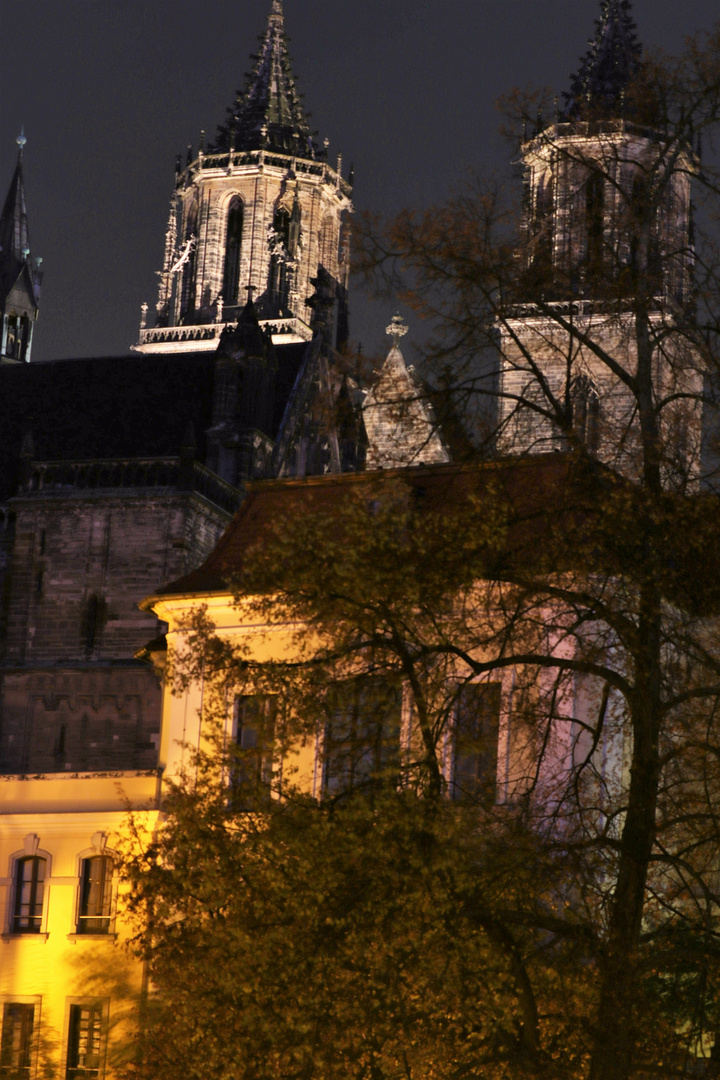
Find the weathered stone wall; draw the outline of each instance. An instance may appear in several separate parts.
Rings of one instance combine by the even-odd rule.
[[[155,616],[137,608],[141,599],[200,564],[215,544],[230,517],[194,493],[155,494],[131,490],[124,493],[93,494],[69,493],[67,498],[30,496],[15,498],[15,540],[10,554],[0,693],[0,772],[151,768],[157,760],[156,738],[160,727],[160,688],[155,674],[134,659],[135,653],[163,630]]]

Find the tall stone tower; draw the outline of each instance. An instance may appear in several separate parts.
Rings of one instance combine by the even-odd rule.
[[[697,471],[700,446],[701,409],[690,399],[701,392],[702,380],[698,358],[673,331],[688,310],[692,283],[691,179],[697,163],[691,145],[679,145],[676,133],[655,127],[652,102],[638,94],[635,81],[641,66],[641,50],[628,0],[603,0],[595,35],[553,125],[538,124],[536,133],[522,144],[525,186],[523,269],[518,293],[499,329],[502,360],[500,406],[501,450],[542,452],[580,445],[623,472],[634,472],[634,414],[638,403],[617,369],[633,374],[637,367],[639,311],[647,312],[654,355],[656,394],[677,397],[677,406],[666,410],[662,422],[677,428],[674,446],[679,460],[666,466],[687,475]],[[563,409],[567,422],[564,428],[555,421]]]
[[[334,169],[328,163],[328,141],[320,148],[313,139],[294,80],[287,51],[282,0],[274,0],[252,73],[209,147],[201,141],[196,156],[189,150],[185,169],[178,164],[166,238],[154,327],[148,327],[144,308],[137,351],[146,352],[215,350],[224,326],[236,323],[251,291],[261,323],[276,345],[310,340],[312,282],[322,267],[334,281],[337,297],[337,330],[341,338],[345,327],[349,258],[344,218],[351,210],[351,181],[342,179],[340,156]]]
[[[19,149],[16,166],[0,217],[0,313],[2,320],[0,331],[0,363],[30,362],[34,324],[38,314],[41,276],[39,269],[40,260],[31,259],[23,171],[23,150],[27,139],[22,132],[17,141]]]

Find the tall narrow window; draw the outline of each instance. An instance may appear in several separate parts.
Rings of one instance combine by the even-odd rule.
[[[268,289],[272,305],[279,308],[287,304],[287,262],[290,237],[290,215],[286,209],[280,208],[275,212],[271,241],[271,253]]]
[[[70,1010],[68,1035],[66,1080],[84,1080],[100,1076],[102,1037],[102,1003],[71,1005]]]
[[[598,452],[599,444],[600,405],[598,392],[594,382],[589,376],[583,374],[577,377],[574,381],[571,392],[573,429],[576,437],[580,443],[584,445],[588,452],[594,454]]]
[[[235,703],[235,749],[232,762],[231,783],[234,790],[234,805],[239,809],[253,809],[269,795],[273,772],[273,751],[278,711],[278,696],[267,694],[239,695]]]
[[[454,800],[491,804],[495,801],[497,769],[497,754],[501,691],[501,683],[471,683],[460,686],[455,705],[451,795]]]
[[[239,197],[233,197],[229,207],[227,221],[224,270],[223,287],[223,298],[226,306],[233,306],[238,304],[239,300],[241,253],[243,229],[243,204]]]
[[[0,1044],[0,1076],[9,1080],[30,1080],[32,1060],[34,1015],[34,1005],[21,1003],[8,1003],[3,1006],[2,1025],[2,1032]]]
[[[18,933],[33,933],[40,932],[42,922],[46,860],[38,856],[29,856],[17,860],[15,864],[15,891],[13,921],[13,932]]]
[[[328,720],[325,728],[323,782],[325,793],[334,795],[360,788],[371,788],[395,780],[399,759],[399,738],[401,717],[402,687],[398,680],[380,676],[364,676],[334,686],[328,698]]]
[[[82,860],[79,911],[77,928],[79,933],[107,933],[110,925],[112,898],[112,885],[114,865],[112,857],[99,855]]]
[[[604,178],[601,174],[595,173],[588,180],[586,188],[586,220],[587,242],[587,264],[590,274],[598,274],[602,271],[603,261],[604,229]]]

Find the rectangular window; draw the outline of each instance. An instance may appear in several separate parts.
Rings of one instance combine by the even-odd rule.
[[[451,795],[454,800],[477,802],[490,805],[496,800],[497,756],[501,695],[501,683],[468,683],[459,687],[454,709],[453,760]]]
[[[70,1007],[68,1035],[66,1080],[83,1080],[100,1076],[102,1037],[102,1004],[98,1002],[91,1004],[75,1004]]]
[[[396,783],[399,763],[399,750],[402,698],[402,685],[399,679],[382,676],[365,676],[332,686],[328,696],[328,719],[325,728],[323,774],[323,786],[326,793],[332,795],[358,788],[370,788],[389,782]]]
[[[6,1080],[29,1080],[31,1072],[33,1044],[34,1004],[7,1003],[3,1005],[2,1024],[2,1032],[0,1044],[0,1076]]]
[[[78,919],[78,933],[107,933],[110,925],[112,898],[112,887],[114,864],[110,856],[93,856],[82,861],[79,914]]]
[[[13,922],[13,932],[18,933],[27,933],[40,932],[42,921],[46,860],[38,856],[30,856],[16,860],[15,868],[15,892]]]
[[[252,809],[269,796],[273,773],[273,751],[278,712],[278,699],[276,695],[267,694],[240,695],[235,700],[234,733],[235,745],[231,770],[231,782],[235,795],[234,801],[239,809]]]

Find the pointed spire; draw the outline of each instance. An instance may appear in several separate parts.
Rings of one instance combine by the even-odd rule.
[[[23,130],[16,139],[19,149],[16,167],[0,216],[0,261],[4,265],[11,259],[18,263],[25,262],[30,251],[23,171],[23,149],[27,140]]]
[[[315,148],[300,97],[296,89],[287,48],[282,0],[273,0],[267,25],[254,66],[243,92],[239,94],[226,123],[219,128],[214,150],[227,153],[233,136],[235,149],[241,151],[264,149],[309,158],[315,158]]]
[[[625,91],[639,69],[642,51],[642,47],[637,38],[636,26],[632,16],[630,0],[602,0],[601,12],[589,50],[583,58],[579,69],[572,79],[570,92],[564,94],[566,101],[566,115],[574,118],[588,109],[608,115],[620,115],[623,110]]]

